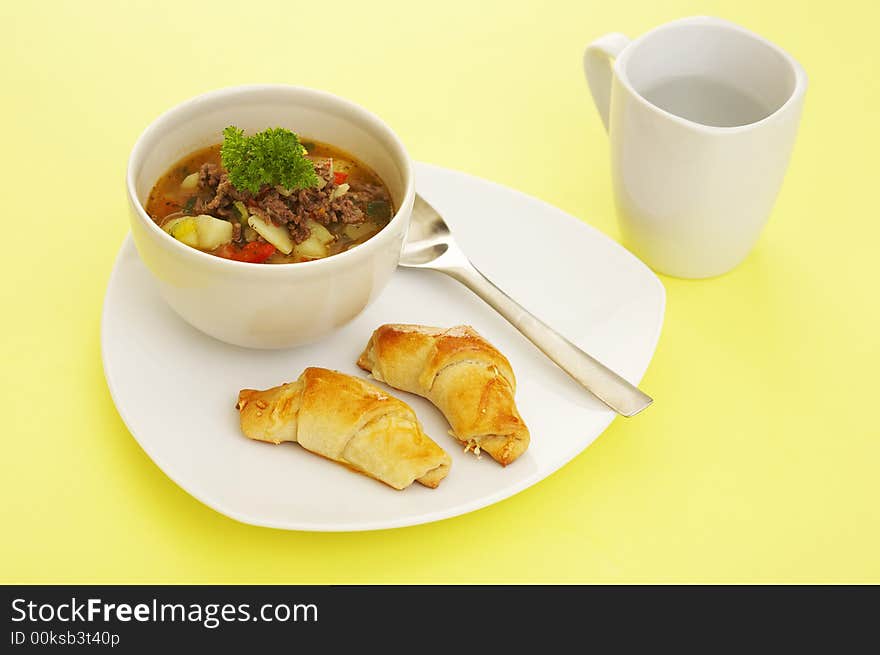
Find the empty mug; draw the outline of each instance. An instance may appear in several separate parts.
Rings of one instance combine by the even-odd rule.
[[[801,66],[782,49],[746,29],[719,19],[697,16],[668,23],[632,41],[621,34],[609,34],[588,45],[584,54],[584,71],[598,111],[609,134],[615,200],[623,242],[655,270],[677,277],[702,278],[723,274],[738,265],[755,245],[780,189],[794,143],[808,81]]]

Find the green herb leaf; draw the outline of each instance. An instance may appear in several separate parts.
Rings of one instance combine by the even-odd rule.
[[[238,190],[246,190],[253,194],[257,193],[263,185],[279,185],[288,189],[300,189],[316,186],[319,182],[314,166],[310,160],[305,157],[298,136],[291,131],[283,128],[271,128],[249,137],[245,136],[243,130],[230,126],[223,131],[224,140],[221,150],[221,160],[228,173],[231,182]]]
[[[186,214],[191,214],[193,210],[196,199],[196,195],[192,195],[186,202],[181,211]]]

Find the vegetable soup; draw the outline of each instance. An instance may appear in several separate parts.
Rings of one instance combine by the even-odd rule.
[[[293,132],[275,127],[248,138],[233,126],[224,130],[224,142],[198,150],[180,160],[157,181],[148,198],[146,211],[159,227],[183,243],[213,255],[244,262],[276,264],[310,261],[340,253],[366,241],[387,225],[395,211],[388,189],[374,172],[351,155],[333,146],[315,141],[301,141]]]

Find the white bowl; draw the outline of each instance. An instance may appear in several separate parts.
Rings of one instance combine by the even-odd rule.
[[[410,218],[414,197],[412,162],[401,141],[381,119],[354,103],[325,92],[287,85],[253,85],[227,88],[197,96],[164,113],[146,128],[135,144],[128,162],[127,181],[132,233],[139,255],[150,271],[164,300],[189,324],[221,341],[240,346],[256,348],[286,348],[313,341],[350,322],[379,295],[396,267]],[[271,127],[285,127],[299,133],[304,140],[315,139],[344,149],[372,168],[386,184],[398,210],[387,226],[366,242],[346,252],[310,262],[274,265],[236,262],[207,254],[181,243],[160,229],[143,209],[152,186],[167,169],[191,151],[222,141],[222,129],[232,124],[251,133]]]

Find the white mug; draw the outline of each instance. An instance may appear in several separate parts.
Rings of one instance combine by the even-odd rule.
[[[584,69],[598,112],[609,134],[615,202],[624,243],[658,272],[685,278],[703,278],[723,274],[738,265],[755,245],[778,194],[794,144],[807,83],[806,73],[790,55],[761,37],[729,22],[707,16],[678,20],[657,28],[632,41],[621,34],[609,34],[588,45],[584,54]]]

